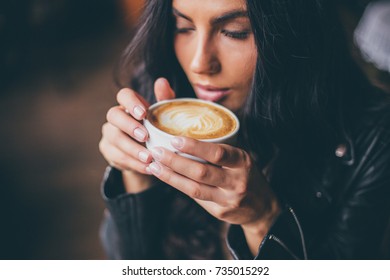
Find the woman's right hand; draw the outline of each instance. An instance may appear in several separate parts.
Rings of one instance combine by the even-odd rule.
[[[102,137],[99,146],[100,151],[109,164],[123,172],[123,178],[127,192],[135,192],[143,190],[147,188],[149,184],[146,182],[151,181],[149,174],[146,169],[152,161],[151,153],[146,149],[144,144],[148,137],[148,133],[141,121],[146,115],[149,104],[141,95],[129,88],[124,88],[119,91],[117,95],[117,100],[119,105],[110,108],[107,113],[107,121],[102,127]],[[154,85],[157,101],[174,98],[175,95],[167,80],[163,78],[158,78]]]

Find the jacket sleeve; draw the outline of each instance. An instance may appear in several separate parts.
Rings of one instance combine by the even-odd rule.
[[[100,230],[100,237],[108,259],[163,259],[161,247],[162,238],[161,229],[164,221],[166,206],[166,200],[168,197],[167,187],[163,184],[154,186],[148,190],[135,194],[131,194],[125,193],[122,179],[121,172],[113,168],[108,167],[105,174],[102,186],[102,195],[106,205],[103,221]]]
[[[256,256],[252,256],[245,239],[245,236],[240,225],[231,225],[228,231],[227,240],[228,248],[235,259],[281,259],[285,260],[292,259],[307,259],[307,255],[305,241],[302,229],[294,211],[290,206],[286,205],[284,207],[271,228],[259,246],[258,252]]]
[[[381,259],[389,255],[386,251],[386,241],[389,237],[390,207],[390,129],[386,125],[374,131],[367,131],[359,134],[354,145],[355,161],[343,171],[343,180],[335,182],[333,188],[338,191],[337,196],[329,199],[326,214],[319,219],[325,219],[319,223],[326,226],[322,228],[317,228],[308,222],[303,222],[291,206],[286,205],[259,247],[257,256],[253,257],[247,247],[244,235],[240,226],[232,225],[228,233],[228,246],[236,259],[357,259]],[[324,191],[322,199],[332,197]],[[310,211],[310,207],[305,210]]]

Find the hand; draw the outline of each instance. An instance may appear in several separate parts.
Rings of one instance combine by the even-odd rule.
[[[146,188],[146,186],[135,188],[134,185],[144,184],[145,181],[142,175],[149,175],[146,169],[152,159],[150,152],[145,148],[144,143],[148,137],[147,131],[141,122],[146,115],[146,111],[150,104],[145,100],[136,92],[128,88],[124,88],[119,91],[117,95],[118,106],[111,107],[107,113],[107,121],[102,128],[102,138],[99,144],[100,151],[109,164],[123,172],[125,183],[135,180],[140,183],[133,184],[133,190],[139,191]],[[166,79],[160,78],[156,80],[154,87],[157,100],[171,99],[175,97],[174,93]]]
[[[196,200],[204,209],[217,218],[232,224],[240,224],[243,228],[249,245],[255,250],[264,236],[268,231],[279,211],[278,203],[275,196],[262,173],[253,162],[248,153],[241,149],[229,145],[209,143],[183,137],[175,137],[172,143],[174,147],[183,152],[203,159],[210,163],[201,163],[181,156],[162,148],[151,149],[155,162],[150,164],[148,170],[161,180],[174,187]]]

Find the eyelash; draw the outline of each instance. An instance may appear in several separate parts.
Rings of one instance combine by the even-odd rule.
[[[190,28],[176,28],[175,31],[176,34],[185,33],[186,33],[195,29]]]
[[[249,31],[234,31],[222,30],[221,33],[226,36],[233,39],[241,40],[245,40],[249,35]]]
[[[221,33],[227,37],[234,39],[241,40],[245,40],[249,35],[249,31],[234,31],[222,30]],[[177,34],[181,34],[189,32],[195,30],[192,28],[176,28],[175,33]]]

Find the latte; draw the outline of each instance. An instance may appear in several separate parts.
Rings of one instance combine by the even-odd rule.
[[[177,136],[185,136],[202,140],[218,138],[223,137],[230,134],[236,130],[238,126],[238,122],[231,112],[219,105],[212,104],[211,102],[183,99],[184,100],[177,99],[177,100],[163,104],[149,110],[147,118],[155,127],[169,134]]]

